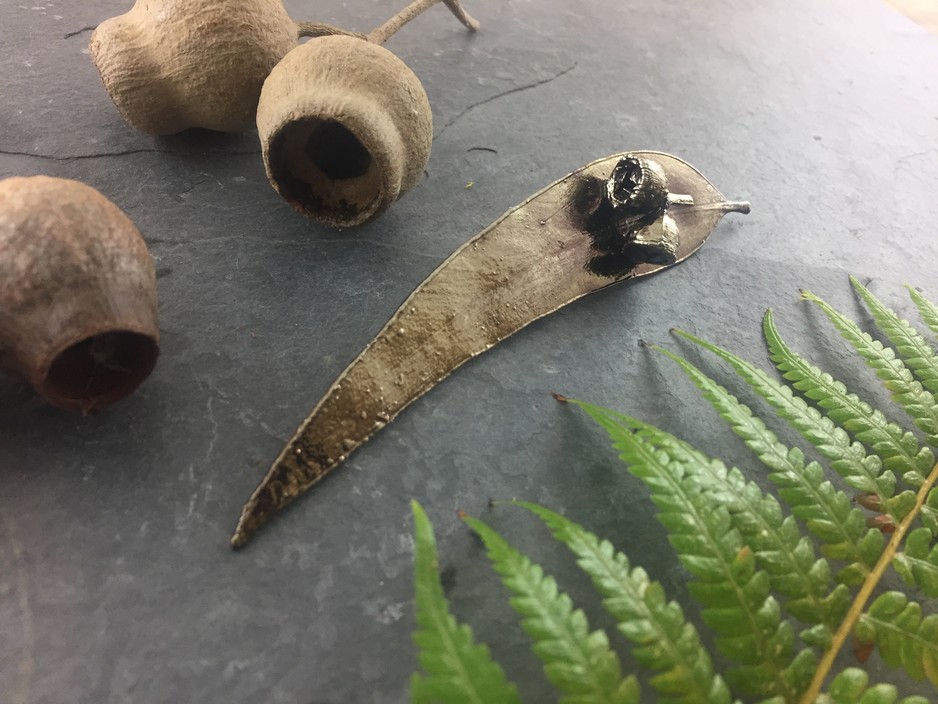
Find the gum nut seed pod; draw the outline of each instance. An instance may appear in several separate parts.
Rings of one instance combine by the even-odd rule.
[[[346,35],[316,38],[292,50],[273,70],[263,86],[257,114],[257,123],[267,175],[275,189],[300,212],[324,224],[340,228],[356,226],[372,220],[418,182],[428,161],[432,138],[432,116],[428,98],[418,78],[399,58],[379,45]]]
[[[89,47],[95,65],[112,100],[124,118],[137,130],[157,135],[169,135],[194,127],[229,132],[253,129],[257,102],[264,79],[280,59],[296,45],[297,26],[287,14],[281,0],[185,0],[138,0],[127,13],[102,22],[92,34]]]
[[[669,188],[667,178],[658,164],[650,160],[633,157],[627,157],[619,162],[606,188],[608,201],[614,206],[619,220],[634,220],[634,226],[641,227],[649,225],[662,216],[667,208]]]
[[[153,370],[158,354],[156,274],[147,247],[134,225],[122,211],[93,188],[73,180],[37,176],[0,180],[0,369],[21,376],[48,402],[65,410],[91,413],[132,393]]]

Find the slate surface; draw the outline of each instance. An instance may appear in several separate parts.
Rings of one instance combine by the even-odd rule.
[[[475,0],[467,5],[484,26],[472,37],[438,7],[389,43],[423,80],[433,105],[437,136],[426,179],[378,222],[354,232],[330,232],[299,219],[266,183],[254,134],[223,136],[201,133],[156,140],[125,126],[103,89],[85,49],[90,27],[131,4],[100,0],[4,0],[0,7],[0,176],[46,174],[86,180],[125,209],[143,232],[158,266],[163,353],[155,373],[135,396],[92,419],[66,415],[44,406],[18,380],[0,379],[0,700],[13,704],[223,702],[301,703],[403,702],[414,667],[409,499],[420,499],[436,524],[453,608],[488,642],[530,701],[548,701],[548,689],[480,549],[454,515],[458,508],[483,516],[555,571],[598,624],[609,624],[588,595],[588,585],[533,520],[508,507],[487,508],[488,499],[518,497],[544,502],[614,540],[681,599],[688,577],[670,551],[643,489],[623,472],[602,433],[576,412],[552,402],[550,391],[607,404],[675,431],[762,479],[762,472],[668,361],[637,346],[641,337],[699,356],[667,335],[672,326],[684,327],[766,365],[758,323],[769,305],[790,342],[855,385],[870,383],[818,313],[796,300],[805,285],[848,312],[861,315],[846,279],[853,272],[903,313],[914,316],[901,285],[912,282],[936,297],[938,194],[938,39],[875,0],[650,1]],[[750,217],[729,216],[698,256],[659,277],[601,292],[527,329],[461,370],[356,453],[346,466],[236,554],[226,544],[243,501],[313,403],[416,285],[454,248],[526,196],[592,159],[632,147],[671,151],[699,167],[728,197],[752,200]],[[287,1],[291,15],[365,30],[377,24],[401,3],[369,0],[329,2]],[[724,371],[707,359],[704,365],[738,391]]]

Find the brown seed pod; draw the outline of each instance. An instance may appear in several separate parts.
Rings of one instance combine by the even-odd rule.
[[[90,38],[90,52],[110,97],[126,120],[137,129],[151,134],[166,135],[194,127],[230,132],[243,131],[253,127],[257,102],[263,82],[276,63],[297,43],[298,26],[286,12],[281,0],[187,0],[183,2],[168,0],[137,0],[129,12],[102,22]]]
[[[366,36],[333,31],[318,25],[301,25],[301,35],[318,37],[288,53],[265,81],[257,109],[257,124],[267,176],[276,190],[301,213],[324,224],[342,229],[370,222],[417,183],[427,164],[432,141],[432,114],[427,96],[417,77],[400,59],[380,45],[409,21],[440,0],[416,0],[390,20]],[[479,24],[465,13],[457,0],[442,0],[464,25],[474,31]]]
[[[88,48],[108,92],[121,114],[136,130],[164,136],[195,127],[228,132],[246,131],[254,126],[256,109],[263,82],[277,62],[295,46],[298,38],[345,34],[365,39],[365,35],[322,24],[292,21],[280,0],[185,0],[137,0],[129,12],[102,22],[93,33]],[[367,37],[378,45],[423,11],[441,1],[467,26],[474,30],[478,24],[462,10],[458,0],[416,0]]]
[[[132,393],[151,372],[158,356],[157,296],[154,267],[145,244],[132,222],[122,211],[93,188],[73,180],[37,176],[0,180],[0,369],[23,377],[45,400],[62,409],[90,414]]]
[[[432,138],[432,117],[428,98],[417,76],[389,50],[370,42],[347,36],[320,37],[292,50],[274,69],[263,87],[257,113],[257,123],[267,175],[275,189],[301,213],[332,227],[352,227],[373,219],[419,181],[428,160]]]

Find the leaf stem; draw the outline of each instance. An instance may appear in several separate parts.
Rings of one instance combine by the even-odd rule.
[[[381,45],[405,25],[426,10],[442,1],[465,26],[472,31],[476,31],[479,27],[479,23],[467,13],[461,6],[459,0],[415,0],[393,17],[367,35],[368,41]]]
[[[735,201],[722,201],[715,203],[706,205],[696,206],[701,210],[716,210],[725,213],[734,212],[744,214],[748,214],[752,211],[750,202],[746,201],[739,202]]]
[[[936,464],[917,493],[914,507],[900,523],[874,568],[864,582],[844,620],[833,637],[831,646],[825,653],[818,666],[811,684],[801,699],[801,704],[813,704],[819,695],[825,680],[831,669],[836,658],[852,631],[873,591],[893,559],[914,518],[919,515],[931,489],[938,480],[938,464]]]

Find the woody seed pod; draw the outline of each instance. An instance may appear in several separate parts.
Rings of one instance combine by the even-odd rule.
[[[272,68],[296,44],[298,26],[287,14],[280,0],[187,0],[183,3],[170,0],[138,0],[129,12],[102,22],[90,38],[90,53],[110,96],[125,119],[138,130],[157,135],[171,134],[194,127],[230,132],[243,131],[252,128],[261,86]]]
[[[256,117],[266,171],[274,188],[300,212],[329,226],[350,227],[372,220],[418,182],[428,160],[432,138],[432,114],[426,94],[417,76],[389,50],[368,41],[348,36],[331,36],[314,39],[292,50],[273,70],[263,87]]]
[[[39,176],[27,178],[11,178],[0,181],[0,369],[21,376],[48,402],[65,410],[91,413],[131,394],[151,372],[158,356],[157,296],[154,268],[145,243],[128,217],[96,190],[76,181]]]

